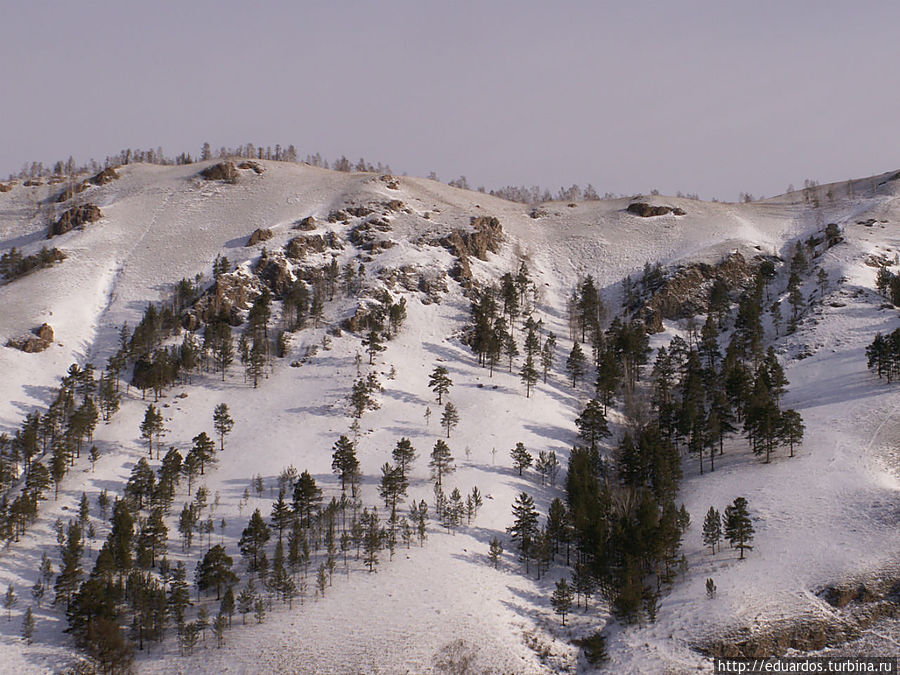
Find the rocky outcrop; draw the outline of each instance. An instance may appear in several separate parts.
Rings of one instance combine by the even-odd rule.
[[[99,208],[93,204],[90,203],[82,205],[76,206],[64,212],[60,218],[52,225],[48,238],[54,236],[63,234],[73,229],[82,227],[87,223],[94,222],[102,218],[102,214]]]
[[[676,216],[685,215],[685,211],[681,208],[668,206],[654,206],[644,202],[633,202],[626,208],[627,212],[643,217],[650,217],[664,215],[671,213]]]
[[[7,346],[17,349],[26,353],[37,353],[46,350],[52,343],[54,339],[54,332],[52,328],[49,324],[45,323],[33,330],[33,335],[31,335],[16,339],[11,338],[7,342]]]
[[[4,183],[0,182],[0,193],[10,192],[13,188],[13,183]]]
[[[237,170],[233,162],[227,161],[217,163],[206,168],[200,171],[199,175],[207,180],[221,180],[229,182],[236,182],[238,175]]]
[[[394,176],[388,175],[381,175],[380,180],[385,183],[387,189],[395,190],[399,190],[400,185],[398,180]]]
[[[848,582],[824,586],[817,594],[836,610],[826,613],[818,612],[773,622],[763,627],[744,627],[732,630],[695,646],[696,651],[711,657],[732,657],[763,658],[783,655],[789,650],[805,652],[841,645],[860,636],[863,631],[885,618],[900,618],[900,581],[891,574],[883,578],[871,579],[867,582]]]
[[[280,253],[276,254],[265,253],[256,264],[255,273],[268,287],[272,292],[274,297],[279,298],[283,297],[285,293],[294,283],[293,278],[289,270],[288,263]]]
[[[327,250],[332,249],[341,250],[343,247],[338,236],[334,232],[329,232],[324,234],[308,235],[302,235],[292,238],[285,246],[285,254],[290,258],[298,260],[303,260],[309,253],[321,253]]]
[[[252,246],[262,242],[268,241],[270,239],[274,236],[270,228],[257,228],[250,236],[248,240],[247,247]]]
[[[251,300],[258,292],[258,280],[238,271],[218,275],[215,284],[200,297],[189,310],[182,315],[182,324],[186,329],[189,325],[198,326],[223,316],[227,317],[232,325],[239,325],[240,321],[239,311],[247,308]]]
[[[663,329],[661,319],[683,319],[706,311],[710,291],[714,282],[719,279],[730,292],[741,290],[752,280],[758,265],[748,262],[741,253],[735,251],[717,264],[696,263],[676,268],[663,282],[658,290],[645,301],[641,310],[645,322],[649,320],[648,331],[654,326],[656,333]]]
[[[250,161],[242,161],[238,166],[239,169],[246,170],[250,170],[254,171],[257,175],[261,175],[264,170],[262,166],[256,162]]]
[[[317,229],[317,225],[314,216],[307,216],[299,221],[294,225],[294,229],[305,231],[311,231]]]
[[[104,185],[120,177],[112,167],[108,167],[90,178],[88,182],[94,185],[99,186]]]
[[[78,183],[67,187],[58,195],[55,201],[59,203],[65,202],[87,189],[88,185],[85,183]]]
[[[470,222],[471,230],[455,229],[448,235],[440,239],[438,243],[451,251],[457,257],[457,262],[450,272],[451,277],[462,282],[470,282],[472,278],[469,256],[473,256],[481,260],[487,260],[487,252],[497,253],[503,240],[502,227],[498,219],[491,216],[472,217]]]

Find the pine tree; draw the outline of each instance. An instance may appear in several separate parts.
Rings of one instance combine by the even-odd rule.
[[[407,476],[408,470],[416,456],[416,451],[409,438],[402,437],[397,443],[392,452],[392,458],[404,476]]]
[[[28,607],[23,617],[22,630],[22,636],[28,644],[32,644],[35,626],[35,621],[31,607]]]
[[[60,571],[55,584],[55,604],[65,603],[67,612],[71,606],[71,601],[77,589],[82,574],[81,561],[83,550],[82,531],[76,521],[71,521],[67,529],[65,544],[61,551]]]
[[[317,487],[315,480],[306,469],[301,474],[294,488],[293,499],[293,506],[295,513],[302,519],[305,514],[307,528],[311,526],[311,518],[313,510],[322,502],[322,490]]]
[[[231,625],[232,617],[236,609],[236,603],[233,586],[229,585],[226,589],[221,601],[219,613],[220,616],[226,616],[229,626]]]
[[[346,493],[346,486],[349,484],[355,484],[359,474],[359,463],[357,459],[355,447],[352,441],[343,434],[335,443],[333,447],[333,455],[332,468],[333,472],[339,475],[341,482],[342,493]]]
[[[242,616],[242,623],[246,624],[246,615],[252,611],[256,601],[257,596],[252,576],[250,577],[246,586],[241,591],[237,598],[237,607]]]
[[[530,398],[530,392],[537,382],[539,378],[539,374],[535,366],[533,356],[528,354],[520,374],[520,378],[526,387],[526,398]]]
[[[789,409],[782,412],[779,418],[777,431],[780,443],[790,445],[790,457],[794,457],[794,445],[802,442],[805,429],[800,413],[793,409]]]
[[[516,499],[512,508],[515,523],[506,530],[511,534],[513,540],[518,542],[520,551],[526,563],[526,572],[528,572],[528,563],[535,540],[538,534],[538,515],[534,505],[533,498],[523,491]]]
[[[182,631],[185,623],[185,611],[187,607],[192,605],[190,598],[190,590],[186,580],[186,570],[183,562],[179,561],[173,573],[169,583],[168,604],[168,610],[174,619],[180,632]]]
[[[572,386],[574,387],[577,383],[578,379],[584,375],[586,363],[586,358],[578,342],[573,342],[573,347],[566,361],[566,369],[572,377]]]
[[[192,438],[193,443],[192,452],[195,453],[200,463],[200,474],[203,476],[206,463],[213,463],[215,456],[215,446],[213,440],[209,438],[205,431]]]
[[[18,604],[18,598],[15,592],[13,584],[10,583],[4,596],[3,601],[3,606],[8,612],[8,621],[11,621],[11,614],[12,608]]]
[[[571,610],[573,596],[573,592],[571,588],[568,584],[565,578],[556,581],[556,587],[551,597],[551,603],[555,612],[561,616],[563,626],[566,626],[566,616]]]
[[[405,496],[409,482],[399,467],[393,466],[386,462],[381,468],[382,474],[379,490],[379,494],[384,501],[386,509],[389,509],[391,514],[390,519],[392,523],[396,521],[396,508],[400,497]]]
[[[716,545],[722,540],[722,532],[721,519],[718,510],[711,506],[704,520],[702,532],[703,542],[705,546],[710,546],[713,554],[716,552]]]
[[[434,392],[438,399],[438,404],[442,406],[442,397],[448,393],[453,383],[449,376],[449,371],[443,366],[437,365],[430,375],[428,385],[430,389]]]
[[[438,487],[442,484],[442,479],[444,475],[451,473],[455,471],[455,467],[449,447],[442,439],[437,439],[431,455],[431,460],[429,464],[432,471],[432,477]]]
[[[294,514],[289,505],[284,498],[284,493],[283,489],[279,491],[278,499],[273,504],[271,515],[272,526],[278,530],[278,538],[279,544],[283,539],[283,532],[289,526]]]
[[[543,378],[545,383],[547,382],[547,377],[549,372],[553,366],[556,343],[556,336],[551,331],[545,341],[541,351],[541,366],[543,374]]]
[[[374,356],[385,349],[382,336],[377,329],[372,328],[363,340],[363,345],[369,357],[369,363],[371,366],[374,362]]]
[[[587,443],[592,451],[596,450],[599,439],[610,435],[606,418],[604,413],[602,404],[596,399],[591,399],[575,422],[581,437]]]
[[[148,453],[152,457],[153,439],[162,433],[163,425],[163,420],[162,415],[154,405],[150,404],[145,411],[145,415],[140,427],[141,435],[148,443]]]
[[[489,555],[489,559],[496,569],[498,569],[499,563],[503,550],[502,544],[498,537],[494,536],[490,542]]]
[[[445,405],[441,420],[441,424],[446,430],[448,440],[450,437],[451,430],[459,423],[459,415],[455,407],[449,400]]]
[[[737,497],[732,504],[725,509],[724,520],[724,535],[731,545],[740,550],[740,559],[744,558],[744,550],[753,550],[749,543],[753,540],[754,530],[748,511],[746,498]]]
[[[217,601],[221,598],[221,586],[229,587],[238,582],[238,576],[232,571],[233,561],[222,545],[215,545],[207,551],[202,560],[197,563],[197,585],[199,590],[206,591],[215,588]]]
[[[517,442],[515,447],[511,451],[511,455],[513,460],[514,466],[518,471],[518,475],[522,477],[523,471],[533,464],[533,458],[532,456],[521,442]]]
[[[213,418],[214,427],[220,438],[220,451],[224,451],[224,441],[226,436],[232,431],[235,421],[231,418],[228,407],[224,402],[215,407]]]
[[[363,539],[364,557],[364,563],[369,569],[369,573],[374,572],[378,562],[378,551],[380,550],[384,535],[383,531],[379,524],[379,519],[377,509],[373,507],[371,511],[364,509],[361,519],[364,529]]]
[[[260,569],[260,561],[264,554],[265,543],[269,540],[270,534],[269,529],[258,508],[257,508],[252,515],[247,527],[243,530],[239,545],[241,552],[248,560],[248,570],[252,572],[256,571]]]

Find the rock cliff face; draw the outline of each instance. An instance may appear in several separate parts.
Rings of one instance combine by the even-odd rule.
[[[231,182],[236,181],[238,176],[237,169],[232,161],[218,163],[210,166],[202,170],[199,175],[205,179],[210,180],[222,180]]]
[[[17,349],[26,353],[37,353],[46,350],[52,343],[54,339],[54,332],[52,328],[49,324],[45,323],[38,328],[34,329],[34,334],[17,339],[11,339],[7,342],[7,346]]]
[[[75,228],[82,227],[87,223],[94,222],[102,218],[102,214],[99,208],[93,204],[90,203],[82,205],[76,206],[63,213],[59,220],[52,224],[50,233],[48,238],[66,233]]]
[[[438,243],[449,249],[458,259],[457,263],[451,271],[451,276],[459,281],[471,282],[472,274],[468,258],[473,256],[481,260],[487,260],[487,252],[497,253],[503,240],[502,226],[496,217],[488,216],[472,217],[470,224],[471,230],[455,229],[448,235],[442,238]]]
[[[637,309],[635,313],[642,319],[650,332],[658,332],[662,330],[662,319],[672,320],[686,318],[706,311],[712,286],[717,280],[722,282],[730,294],[744,290],[753,278],[761,260],[747,261],[740,252],[735,251],[717,264],[696,263],[675,268],[656,290]]]
[[[676,216],[685,215],[685,211],[679,207],[661,206],[653,206],[644,202],[634,202],[628,206],[626,210],[630,213],[643,217],[650,217],[664,215],[671,213]]]

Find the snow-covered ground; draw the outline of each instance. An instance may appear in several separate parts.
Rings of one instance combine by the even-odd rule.
[[[740,437],[731,441],[713,473],[700,476],[693,462],[686,461],[682,496],[693,520],[684,542],[689,571],[662,600],[656,625],[609,629],[610,672],[679,672],[712,666],[689,646],[727,627],[762,626],[774,618],[835,611],[814,595],[823,585],[891,567],[900,546],[894,515],[899,505],[896,457],[890,451],[900,429],[900,397],[866,371],[864,349],[876,332],[900,326],[896,310],[880,309],[868,256],[899,251],[897,185],[857,181],[852,198],[844,192],[812,209],[799,193],[751,204],[725,204],[656,197],[653,202],[683,207],[688,215],[642,219],[623,212],[630,200],[546,205],[547,216],[531,219],[528,207],[421,179],[402,178],[396,191],[371,174],[341,174],[299,165],[265,162],[263,175],[243,170],[237,186],[201,181],[197,167],[124,166],[119,180],[84,193],[103,210],[103,220],[49,241],[69,255],[63,263],[0,286],[0,343],[48,321],[56,333],[55,345],[37,355],[0,347],[0,430],[12,434],[30,410],[45,407],[68,364],[90,360],[102,370],[123,323],[136,325],[146,304],[169,297],[174,282],[209,272],[217,254],[241,265],[286,243],[296,220],[314,214],[324,229],[346,234],[348,225],[322,223],[329,210],[399,198],[410,210],[390,215],[392,246],[366,265],[370,273],[404,264],[439,273],[453,262],[447,250],[427,243],[481,214],[499,217],[506,239],[500,254],[470,261],[477,279],[496,278],[526,260],[541,294],[537,314],[560,338],[555,372],[527,399],[517,374],[500,366],[491,378],[457,337],[468,315],[468,302],[452,279],[440,303],[429,303],[422,292],[406,292],[409,316],[400,334],[364,373],[375,370],[384,386],[379,409],[362,416],[359,446],[365,502],[376,503],[379,472],[399,437],[409,437],[418,451],[409,497],[433,502],[426,460],[440,430],[440,409],[426,383],[438,362],[449,369],[461,421],[448,441],[458,466],[444,489],[478,487],[487,499],[474,523],[451,535],[433,525],[424,547],[401,548],[372,575],[354,560],[347,575],[341,563],[324,599],[309,597],[289,610],[278,605],[262,625],[234,626],[221,650],[210,637],[189,657],[181,657],[172,639],[138,657],[141,672],[426,672],[439,651],[458,638],[477,651],[478,670],[523,673],[585,669],[569,640],[602,628],[610,618],[594,599],[562,628],[547,599],[562,566],[538,581],[524,575],[504,533],[516,494],[530,492],[542,513],[563,488],[541,486],[533,470],[517,476],[508,453],[519,440],[532,452],[555,450],[564,468],[575,434],[573,420],[591,391],[588,385],[573,388],[561,368],[570,347],[564,304],[579,276],[593,274],[614,307],[619,301],[618,284],[626,274],[638,275],[646,262],[715,261],[733,250],[785,254],[791,242],[838,222],[846,238],[819,261],[829,275],[828,298],[811,310],[797,334],[775,342],[791,384],[786,403],[803,414],[807,436],[792,459],[781,454],[769,465],[758,462]],[[278,475],[287,466],[310,470],[329,497],[341,493],[331,469],[331,445],[350,425],[346,398],[356,374],[359,338],[345,333],[299,368],[287,367],[324,336],[325,328],[307,328],[292,338],[291,352],[255,390],[234,365],[225,380],[213,372],[171,389],[160,400],[167,430],[164,441],[185,451],[200,430],[212,434],[212,410],[227,402],[236,423],[217,466],[200,481],[220,500],[214,518],[227,520],[223,541],[237,561],[236,541],[256,505],[268,516]],[[85,459],[66,478],[58,500],[48,500],[25,540],[0,553],[0,591],[13,582],[21,599],[10,622],[0,617],[0,671],[27,673],[55,670],[72,658],[61,612],[43,603],[32,646],[18,638],[42,550],[56,559],[54,521],[73,515],[83,490],[95,505],[98,492],[120,493],[134,463],[147,453],[138,428],[146,405],[133,391],[111,423],[99,425],[94,440],[104,453],[93,472]],[[0,248],[34,252],[43,244],[48,208],[35,206],[49,189],[17,187],[0,196]],[[722,510],[738,495],[747,497],[757,532],[753,550],[743,562],[727,550],[712,557],[700,542],[700,524],[710,504]],[[182,557],[174,523],[187,491],[182,485],[170,521],[170,558],[187,560],[190,575],[197,555]],[[497,534],[507,543],[500,570],[488,564],[488,541]],[[242,494],[259,473],[268,490],[241,507]],[[246,238],[259,226],[273,229],[274,239],[247,249]],[[329,319],[350,314],[353,304],[343,299],[328,307]],[[713,576],[719,596],[709,601],[703,584]],[[681,328],[670,324],[654,346]],[[356,252],[349,245],[338,257],[341,264]]]

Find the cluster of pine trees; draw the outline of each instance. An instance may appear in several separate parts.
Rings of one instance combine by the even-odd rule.
[[[0,538],[8,542],[17,541],[37,519],[39,502],[47,497],[47,493],[52,486],[56,496],[64,478],[84,450],[93,463],[99,456],[99,450],[92,444],[93,434],[102,414],[105,419],[117,409],[118,403],[113,385],[101,376],[99,384],[93,366],[87,363],[83,369],[74,363],[63,378],[54,399],[43,414],[38,411],[29,412],[14,436],[0,433]],[[113,389],[103,401],[104,387]]]
[[[900,375],[900,327],[886,336],[878,332],[873,341],[866,349],[867,365],[880,379],[884,378],[890,383]]]
[[[49,267],[54,263],[64,260],[66,256],[63,252],[54,247],[49,249],[44,245],[38,253],[25,256],[15,247],[3,253],[0,257],[0,277],[10,280],[23,276],[36,269]]]

